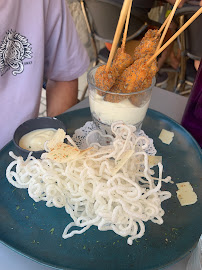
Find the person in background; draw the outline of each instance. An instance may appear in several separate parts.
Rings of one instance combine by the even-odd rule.
[[[72,17],[66,4],[65,0],[14,0],[0,0],[0,72],[0,105],[1,111],[0,128],[1,132],[0,141],[0,149],[11,139],[16,128],[22,123],[27,120],[38,116],[41,93],[43,82],[46,81],[47,105],[47,115],[52,117],[64,112],[69,108],[77,103],[78,85],[78,77],[82,75],[87,69],[89,65],[89,59],[86,51],[81,43],[76,31]]]

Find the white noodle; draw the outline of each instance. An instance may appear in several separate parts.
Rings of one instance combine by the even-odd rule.
[[[92,131],[86,138],[87,145],[92,146],[92,149],[74,159],[62,164],[46,159],[36,159],[30,154],[26,161],[10,152],[10,156],[14,159],[7,168],[6,172],[6,176],[9,182],[14,186],[18,188],[28,188],[29,196],[35,201],[45,201],[47,207],[63,207],[73,220],[65,229],[62,236],[65,239],[71,237],[76,234],[81,234],[87,230],[93,225],[97,226],[100,231],[112,230],[117,234],[121,236],[128,236],[127,244],[132,245],[134,239],[141,238],[145,232],[145,227],[144,222],[151,221],[158,224],[162,224],[164,212],[161,206],[162,201],[169,199],[172,195],[167,191],[161,191],[162,182],[168,182],[172,179],[167,176],[164,180],[162,176],[163,171],[163,167],[161,163],[158,164],[159,172],[159,177],[153,177],[153,171],[149,169],[148,162],[148,156],[145,151],[150,141],[146,137],[142,136],[137,137],[134,132],[135,130],[133,126],[127,126],[122,123],[116,123],[111,126],[114,137],[106,135],[103,137],[110,139],[111,144],[106,146],[102,146],[98,143],[90,144],[89,140],[91,135],[97,132],[100,136],[104,136],[98,131]],[[123,154],[126,150],[134,150],[134,154],[130,157],[115,175],[112,173],[115,166]],[[75,145],[70,137],[66,136],[67,140],[73,145]],[[70,231],[74,226],[82,228],[80,230],[76,229]]]

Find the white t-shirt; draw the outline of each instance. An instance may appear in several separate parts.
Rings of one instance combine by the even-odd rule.
[[[1,0],[0,3],[0,97],[0,149],[11,139],[16,128],[25,121],[38,115],[41,91],[44,78],[48,78],[57,81],[69,81],[79,77],[86,71],[89,65],[89,61],[87,53],[80,41],[76,31],[74,23],[64,0]]]

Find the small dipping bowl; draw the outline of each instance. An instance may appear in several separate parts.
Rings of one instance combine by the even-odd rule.
[[[113,122],[122,121],[126,124],[135,126],[137,131],[141,130],[142,123],[144,119],[150,102],[152,90],[155,84],[155,77],[153,78],[152,83],[150,87],[141,91],[135,92],[129,93],[115,93],[107,91],[102,90],[95,85],[95,74],[98,66],[91,69],[88,73],[87,78],[88,83],[89,99],[91,114],[94,122],[96,126],[102,133],[107,134],[111,134],[111,125]]]
[[[31,151],[24,149],[19,146],[19,142],[22,137],[26,134],[32,131],[39,129],[49,128],[58,129],[63,129],[65,132],[66,134],[66,128],[63,122],[62,122],[56,118],[52,117],[40,117],[32,119],[26,121],[19,126],[16,130],[13,137],[13,141],[15,146],[16,146],[17,154],[23,157],[24,159],[27,158],[27,157],[30,152],[34,152],[33,153],[32,155],[37,158],[40,158],[41,154],[45,152],[45,150],[37,151]]]

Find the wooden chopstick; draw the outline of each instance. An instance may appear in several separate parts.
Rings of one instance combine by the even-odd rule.
[[[106,71],[108,71],[110,66],[111,66],[112,60],[116,51],[117,45],[119,41],[121,33],[122,33],[123,28],[129,8],[131,4],[131,0],[125,0],[122,7],[119,19],[115,33],[113,41],[111,51],[110,49],[110,53],[106,66]]]
[[[176,1],[171,12],[169,17],[168,18],[167,25],[166,23],[165,28],[163,32],[159,42],[157,46],[156,51],[158,51],[162,44],[164,39],[169,27],[174,15],[177,8],[181,1],[182,0],[176,0]]]
[[[127,35],[129,23],[131,10],[132,4],[132,0],[131,1],[131,3],[129,7],[127,17],[126,19],[124,32],[123,36],[122,43],[121,47],[122,51],[125,51],[125,48]]]
[[[159,49],[159,50],[155,52],[155,54],[151,57],[147,63],[147,65],[151,63],[160,53],[176,39],[190,24],[202,13],[202,7],[185,23],[167,42]]]
[[[163,24],[160,28],[157,33],[160,34],[166,25],[168,21],[171,14],[171,12],[168,17],[166,19]]]

